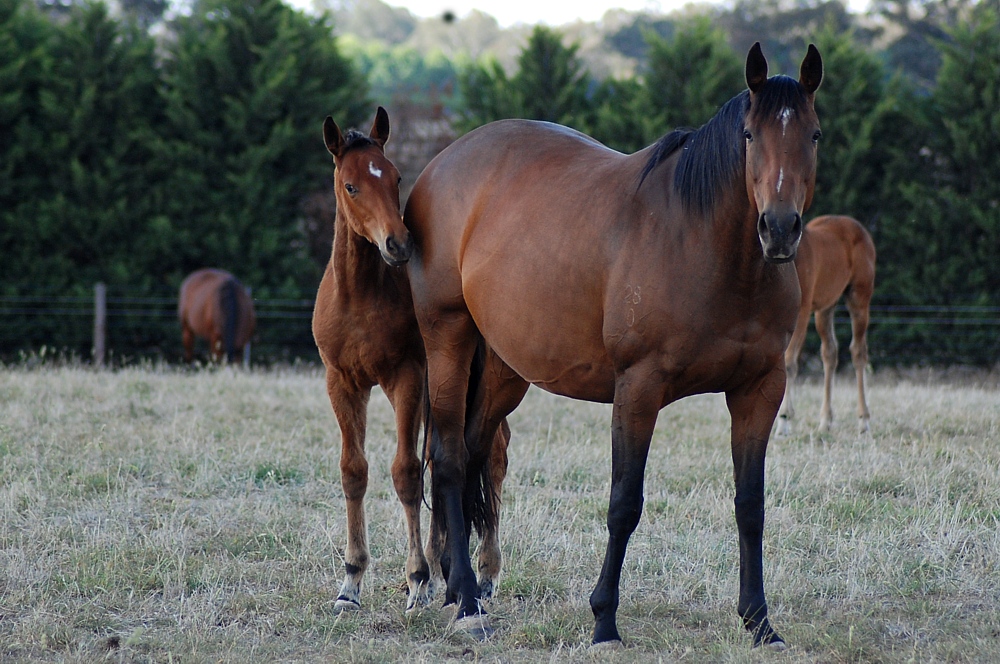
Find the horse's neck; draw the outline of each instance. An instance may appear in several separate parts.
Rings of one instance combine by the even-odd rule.
[[[331,260],[335,281],[342,296],[348,298],[354,295],[363,295],[367,298],[389,295],[394,297],[398,291],[398,285],[390,268],[382,258],[378,248],[365,238],[353,232],[339,213],[336,218]]]

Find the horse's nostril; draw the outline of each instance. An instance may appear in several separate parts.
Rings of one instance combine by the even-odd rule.
[[[796,213],[792,229],[793,232],[796,236],[801,234],[802,230],[802,220],[800,215]]]

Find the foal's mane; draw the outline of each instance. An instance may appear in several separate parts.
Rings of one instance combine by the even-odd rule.
[[[698,129],[680,128],[667,133],[655,144],[653,152],[640,174],[639,187],[652,172],[678,150],[682,150],[674,173],[673,188],[680,196],[684,207],[705,216],[711,212],[720,192],[728,191],[743,171],[745,154],[744,124],[747,113],[752,113],[757,117],[777,119],[778,113],[785,107],[797,110],[807,103],[806,93],[798,81],[789,77],[779,75],[769,79],[756,95],[754,106],[750,109],[750,93],[746,90],[731,99],[707,122]]]
[[[372,145],[377,146],[378,144],[368,135],[356,129],[348,129],[344,135],[344,145],[343,152],[345,153],[353,149]]]

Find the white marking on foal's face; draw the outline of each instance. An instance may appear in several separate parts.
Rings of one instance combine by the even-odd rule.
[[[792,108],[786,107],[783,108],[778,117],[782,124],[783,137],[787,128],[788,123],[793,112]]]
[[[369,162],[369,172],[377,178],[381,178],[382,174],[382,170],[376,167],[373,162]]]
[[[780,191],[783,183],[783,168],[782,166],[779,170],[779,177],[777,183],[776,190],[780,195]]]

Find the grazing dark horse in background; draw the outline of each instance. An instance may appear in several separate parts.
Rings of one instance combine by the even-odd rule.
[[[192,363],[195,337],[207,339],[213,360],[220,361],[224,358],[231,364],[241,357],[255,330],[256,318],[253,302],[246,289],[232,274],[221,269],[203,268],[192,273],[181,283],[178,305],[178,314],[181,325],[185,362]]]
[[[794,333],[785,354],[786,378],[785,396],[779,414],[777,433],[784,435],[790,433],[790,420],[794,417],[793,393],[800,355],[807,331],[810,316],[815,312],[815,326],[821,340],[821,353],[824,370],[824,393],[819,426],[820,430],[830,430],[833,418],[831,399],[832,384],[838,362],[838,345],[834,330],[834,308],[843,294],[852,321],[852,339],[850,347],[858,387],[858,426],[861,433],[868,431],[870,416],[865,396],[864,371],[868,361],[867,334],[869,307],[874,288],[876,252],[872,237],[859,221],[847,216],[827,215],[818,217],[805,226],[795,261],[801,292],[801,305]]]
[[[810,45],[798,78],[767,77],[767,64],[758,44],[750,50],[745,67],[748,90],[732,99],[700,130],[675,130],[639,153],[624,156],[565,126],[521,120],[495,122],[469,133],[441,152],[421,174],[407,203],[404,219],[415,241],[409,271],[413,300],[427,355],[432,416],[433,510],[444,510],[451,561],[447,592],[458,599],[457,625],[479,635],[490,632],[469,559],[467,513],[482,491],[468,465],[488,452],[468,449],[468,423],[490,430],[520,402],[530,383],[568,397],[613,404],[611,435],[612,485],[607,520],[609,536],[602,572],[590,600],[595,619],[594,643],[616,642],[620,576],[628,541],[641,518],[645,464],[658,411],[678,398],[699,393],[723,391],[730,412],[740,556],[738,612],[756,644],[784,644],[769,623],[763,585],[762,555],[765,450],[785,385],[784,351],[795,325],[800,296],[793,260],[814,189],[819,125],[813,99],[822,77],[822,58]],[[497,356],[478,390],[490,395],[469,400],[470,364],[482,338]]]
[[[413,310],[408,279],[402,266],[409,259],[413,245],[400,213],[398,170],[383,152],[390,133],[388,113],[380,106],[368,136],[353,130],[343,134],[331,117],[323,125],[324,140],[335,164],[334,186],[337,205],[332,253],[317,293],[312,325],[314,337],[326,371],[327,391],[342,434],[341,472],[347,511],[348,544],[345,557],[346,573],[336,605],[337,610],[360,609],[361,582],[370,560],[364,504],[368,480],[368,464],[365,454],[367,408],[372,388],[379,384],[392,404],[396,417],[397,448],[391,471],[395,489],[406,515],[409,551],[405,567],[409,593],[407,610],[426,606],[432,598],[434,576],[440,577],[440,555],[433,559],[436,568],[430,569],[421,548],[420,511],[423,494],[422,463],[417,453],[418,432],[424,416],[425,354]],[[499,572],[500,554],[494,519],[480,549],[480,566],[490,590]],[[501,483],[506,470],[506,438],[496,445],[496,481]]]

